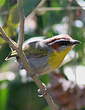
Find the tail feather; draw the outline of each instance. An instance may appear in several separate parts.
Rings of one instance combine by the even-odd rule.
[[[16,57],[17,56],[17,52],[15,51],[13,51],[10,53],[9,54],[5,59],[6,61],[11,59],[12,57]]]

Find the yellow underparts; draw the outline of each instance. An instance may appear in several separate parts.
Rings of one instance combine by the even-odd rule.
[[[48,64],[50,65],[52,69],[54,69],[58,68],[61,64],[63,60],[66,55],[71,49],[71,47],[67,48],[63,51],[54,51],[51,55],[48,60]]]

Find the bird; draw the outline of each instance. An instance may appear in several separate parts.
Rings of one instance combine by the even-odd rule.
[[[66,34],[59,34],[61,35],[57,35],[50,38],[45,39],[42,37],[36,37],[29,39],[23,43],[22,47],[22,51],[25,53],[26,57],[29,62],[29,64],[33,71],[38,75],[44,75],[42,74],[50,73],[56,69],[59,68],[63,61],[65,57],[69,52],[70,51],[72,50],[75,45],[80,43],[80,41],[76,40],[73,39],[70,35]],[[24,68],[19,56],[18,55],[15,49],[14,51],[12,51],[10,55],[7,55],[9,56],[5,59],[8,59],[12,57],[16,57],[17,61],[19,62],[20,68]]]

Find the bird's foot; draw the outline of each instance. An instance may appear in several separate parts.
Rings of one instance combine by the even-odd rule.
[[[42,82],[43,86],[43,87],[42,91],[41,89],[38,89],[38,90],[39,95],[37,96],[41,97],[45,96],[48,92],[48,89],[47,89],[45,84],[43,83]]]

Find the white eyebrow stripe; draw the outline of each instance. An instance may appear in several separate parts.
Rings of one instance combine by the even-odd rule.
[[[62,42],[67,41],[68,42],[70,40],[61,39],[60,40],[56,40],[50,43],[47,44],[49,45],[53,45],[51,44]]]

